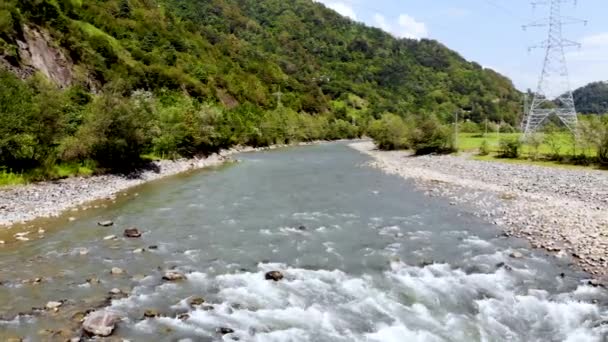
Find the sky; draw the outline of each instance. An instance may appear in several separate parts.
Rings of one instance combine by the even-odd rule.
[[[378,27],[396,36],[416,39],[425,38],[435,39],[461,54],[465,58],[497,71],[511,78],[518,89],[522,90],[531,89],[536,90],[545,54],[543,49],[528,49],[546,39],[548,34],[546,27],[528,27],[524,30],[523,25],[549,17],[548,7],[540,5],[535,6],[531,4],[532,0],[316,0],[335,10],[341,14],[368,25]],[[608,22],[605,18],[608,13],[608,0],[575,0],[562,3],[562,15],[586,20],[587,24],[583,23],[563,26],[563,37],[580,43],[581,47],[571,47],[566,50],[566,57],[570,74],[570,84],[573,89],[594,81],[608,81]]]

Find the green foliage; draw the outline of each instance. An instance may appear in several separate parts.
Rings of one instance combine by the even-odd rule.
[[[608,82],[594,82],[575,90],[573,93],[576,109],[581,113],[586,114],[604,114],[608,113]]]
[[[370,125],[368,131],[369,136],[373,138],[378,148],[384,150],[391,150],[408,149],[410,145],[409,142],[409,137],[410,129],[403,119],[399,116],[392,114],[385,114],[378,120],[374,120]]]
[[[499,156],[502,158],[518,158],[520,155],[522,144],[521,140],[514,138],[502,138],[499,143]]]
[[[411,147],[417,155],[436,153],[450,153],[455,151],[453,132],[449,126],[441,124],[436,116],[428,116],[417,120],[415,127],[410,134],[410,143]]]
[[[527,135],[527,136],[524,142],[529,148],[531,152],[531,156],[533,160],[534,160],[538,159],[539,155],[539,149],[541,145],[545,142],[545,138],[542,133],[534,133]]]
[[[490,148],[487,140],[483,140],[479,148],[479,152],[478,155],[482,156],[486,156],[490,154]]]

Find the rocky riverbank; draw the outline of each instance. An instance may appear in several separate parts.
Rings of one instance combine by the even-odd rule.
[[[431,156],[413,157],[407,152],[385,152],[376,150],[372,142],[356,142],[352,147],[373,157],[372,166],[413,181],[429,195],[447,197],[456,205],[470,205],[476,214],[503,228],[506,235],[525,238],[535,247],[545,249],[562,257],[570,257],[583,269],[595,277],[594,283],[598,282],[608,283],[608,172],[596,170],[575,170],[472,160],[464,156]]]
[[[0,227],[23,223],[39,218],[52,217],[58,216],[71,208],[77,207],[93,201],[107,199],[111,200],[119,193],[140,184],[192,170],[219,165],[231,160],[231,156],[237,153],[279,148],[286,145],[276,145],[266,148],[238,147],[215,154],[205,158],[182,159],[178,160],[163,160],[154,162],[149,169],[130,176],[114,175],[104,175],[89,177],[75,177],[57,181],[41,182],[20,186],[0,188]]]

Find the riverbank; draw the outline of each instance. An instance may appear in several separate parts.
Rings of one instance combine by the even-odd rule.
[[[373,157],[372,166],[413,181],[430,196],[449,197],[454,205],[468,205],[475,209],[475,214],[503,228],[506,235],[525,238],[535,247],[545,249],[562,257],[571,257],[574,262],[602,282],[608,284],[608,172],[593,170],[573,170],[472,160],[462,156],[431,156],[413,157],[407,152],[398,151],[386,152],[376,150],[372,142],[356,142],[350,146]]]
[[[148,169],[133,175],[128,176],[111,174],[88,177],[74,177],[56,181],[41,182],[0,188],[0,228],[28,222],[40,218],[56,217],[73,208],[98,200],[113,200],[118,193],[147,182],[193,170],[220,165],[231,160],[231,156],[237,153],[258,151],[279,148],[287,145],[275,145],[267,148],[238,147],[223,151],[205,158],[154,161]]]

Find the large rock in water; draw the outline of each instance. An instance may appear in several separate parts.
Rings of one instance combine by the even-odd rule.
[[[115,313],[111,311],[105,310],[95,311],[90,313],[85,319],[82,326],[84,331],[90,334],[97,336],[105,337],[110,336],[113,332],[115,328],[116,324],[121,318]]]
[[[277,271],[270,271],[265,274],[265,279],[268,280],[272,280],[276,282],[277,282],[283,279],[284,277],[284,276],[281,272]]]
[[[176,281],[185,280],[186,278],[187,277],[183,274],[179,272],[175,271],[167,271],[162,278],[163,280],[170,281]]]
[[[132,238],[137,238],[141,237],[142,234],[141,233],[137,228],[127,228],[129,229],[125,229],[124,234],[125,237]]]
[[[98,224],[99,226],[108,227],[113,225],[114,223],[114,222],[109,220],[107,221],[102,221],[98,222]]]

